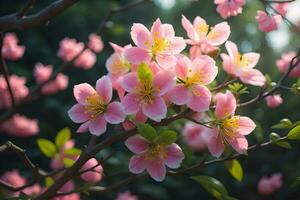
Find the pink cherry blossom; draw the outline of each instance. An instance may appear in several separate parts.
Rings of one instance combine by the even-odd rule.
[[[182,136],[183,134],[184,139],[189,146],[193,149],[199,151],[205,150],[207,147],[208,140],[209,136],[210,133],[209,128],[197,124],[192,122],[187,122],[184,127],[182,131]]]
[[[278,69],[280,73],[286,73],[289,68],[290,64],[292,60],[296,55],[296,52],[292,51],[282,54],[281,58],[276,61],[276,64]],[[297,66],[293,68],[293,69],[289,74],[290,77],[300,77],[300,64],[297,65]]]
[[[271,177],[264,176],[260,179],[257,188],[258,188],[258,192],[262,195],[270,195],[279,190],[282,186],[282,174],[280,173],[276,173],[270,176]]]
[[[81,199],[79,194],[76,193],[72,193],[72,194],[57,196],[51,199],[52,200],[79,200]],[[73,181],[71,181],[73,180],[69,181],[61,188],[60,188],[59,192],[63,192],[64,193],[69,192],[73,190],[74,190],[75,186]]]
[[[35,184],[22,190],[22,192],[26,194],[27,195],[31,196],[35,196],[39,195],[42,191],[42,187],[38,184]]]
[[[80,55],[74,62],[74,66],[79,68],[88,69],[92,68],[95,65],[96,61],[96,57],[95,53],[94,53],[89,49],[87,49],[83,51]]]
[[[143,114],[153,120],[158,121],[166,117],[167,111],[167,107],[165,102],[163,96],[175,83],[173,75],[166,71],[161,71],[154,76],[147,64],[143,64],[144,67],[140,66],[139,69],[147,70],[147,73],[149,73],[149,76],[146,80],[138,76],[139,72],[132,72],[125,75],[123,77],[121,80],[121,85],[125,91],[129,93],[121,100],[125,110],[125,113],[129,115],[134,114],[141,110]]]
[[[29,90],[25,84],[26,84],[26,78],[24,77],[19,76],[15,75],[10,75],[9,78],[10,85],[14,96],[15,102],[17,103],[19,102],[29,94]],[[10,96],[9,90],[4,77],[1,74],[0,79],[0,109],[3,108],[7,108],[11,107],[12,103],[11,98],[11,94]]]
[[[226,93],[217,93],[215,97],[216,105],[215,114],[216,120],[215,124],[215,128],[210,129],[210,137],[208,143],[208,148],[210,152],[213,156],[219,157],[223,152],[226,144],[230,145],[233,149],[239,153],[244,153],[247,151],[248,145],[247,139],[244,136],[249,134],[254,130],[256,126],[254,122],[250,118],[242,116],[234,115],[236,108],[236,99],[230,91],[226,91]]]
[[[223,22],[211,27],[207,24],[205,20],[198,16],[194,19],[193,24],[184,16],[182,16],[182,20],[181,21],[182,25],[186,31],[189,38],[189,39],[186,40],[186,43],[192,45],[190,49],[190,54],[192,59],[193,59],[202,54],[207,54],[210,52],[217,50],[217,47],[224,43],[228,38],[230,34],[230,27],[227,22]]]
[[[278,29],[280,24],[281,24],[282,19],[281,15],[276,14],[274,15],[268,15],[266,12],[262,11],[258,10],[260,11],[257,11],[256,20],[259,24],[259,29],[264,32],[269,32],[274,31]]]
[[[170,101],[177,105],[182,105],[186,104],[188,107],[197,112],[205,111],[209,109],[211,98],[211,94],[209,90],[205,86],[213,81],[218,73],[218,69],[215,64],[214,60],[208,56],[202,55],[192,61],[190,61],[187,57],[183,56],[178,58],[177,63],[175,67],[175,72],[177,79],[178,84],[169,91],[168,94]]]
[[[46,81],[50,78],[53,71],[53,69],[52,65],[44,65],[41,63],[36,63],[36,64],[33,71],[34,77],[36,81],[38,84],[42,83]]]
[[[59,44],[59,49],[57,53],[58,57],[62,59],[63,61],[68,62],[72,61],[83,49],[84,48],[84,44],[82,42],[78,42],[74,39],[68,38],[64,38]]]
[[[265,98],[267,106],[271,108],[275,108],[281,105],[283,101],[283,100],[280,95],[270,95],[272,96],[268,96]]]
[[[167,67],[175,65],[176,61],[176,56],[184,49],[186,45],[184,39],[181,37],[176,37],[172,25],[168,24],[162,24],[158,18],[153,24],[150,31],[143,25],[139,23],[134,24],[131,29],[131,37],[133,41],[137,47],[132,47],[125,51],[125,56],[130,62],[134,64],[138,64],[142,62],[149,62],[154,59],[161,67]]]
[[[118,194],[115,200],[138,200],[137,196],[133,195],[129,192],[127,191],[128,192],[123,192]]]
[[[29,119],[24,116],[23,116],[16,114],[15,115],[0,124],[0,130],[6,133],[11,136],[18,137],[30,137],[35,135],[39,133],[38,120],[36,119]]]
[[[20,59],[23,55],[25,51],[25,47],[23,46],[18,45],[18,39],[15,33],[6,33],[3,40],[2,54],[4,59],[13,60],[15,61],[16,60]]]
[[[94,33],[93,33],[89,35],[89,39],[88,46],[90,49],[96,53],[100,53],[103,50],[104,46],[103,42],[101,37]]]
[[[288,11],[289,3],[277,3],[274,5],[274,9],[282,16],[285,16],[286,15]]]
[[[221,16],[221,17],[225,19],[231,16],[237,16],[237,15],[242,13],[242,7],[245,5],[246,1],[244,0],[214,0],[214,3],[217,4],[217,11]]]
[[[125,144],[129,150],[136,154],[130,159],[129,166],[129,170],[133,173],[137,174],[142,173],[145,169],[153,179],[157,181],[163,181],[165,177],[166,173],[166,169],[165,165],[170,168],[174,169],[179,167],[184,157],[184,155],[181,149],[177,144],[173,143],[169,145],[158,143],[152,143],[139,135],[135,135],[128,138],[125,142]]]
[[[264,85],[266,80],[264,76],[259,70],[255,69],[252,69],[255,67],[259,60],[260,56],[260,54],[251,52],[250,53],[240,54],[237,47],[233,42],[229,41],[227,41],[225,45],[228,53],[229,55],[223,53],[222,52],[221,57],[223,61],[223,67],[225,71],[229,74],[240,78],[240,80],[244,83],[253,85],[258,86],[262,86]]]
[[[52,157],[50,165],[52,169],[56,170],[63,169],[64,167],[64,158],[73,159],[71,160],[76,160],[77,158],[77,156],[67,154],[66,151],[67,150],[72,149],[75,145],[75,141],[73,140],[68,140],[59,150],[58,154],[53,158]]]
[[[47,95],[53,94],[66,89],[67,88],[69,79],[68,76],[65,75],[61,73],[59,73],[54,80],[51,81],[42,86],[41,90],[42,94]]]
[[[76,132],[85,132],[88,130],[94,135],[98,136],[102,134],[106,131],[106,126],[108,122],[112,124],[118,124],[124,121],[125,117],[124,110],[120,102],[113,101],[115,102],[110,102],[112,98],[112,84],[110,80],[107,76],[104,76],[98,80],[96,84],[96,90],[90,85],[86,83],[81,84],[74,86],[74,96],[78,103],[73,106],[68,112],[69,115],[72,121],[76,123],[83,123]]]
[[[102,167],[95,158],[91,158],[82,166],[81,171],[89,170],[90,168],[90,171],[88,171],[80,175],[80,177],[84,180],[88,182],[95,183],[101,181],[103,172],[103,168]]]

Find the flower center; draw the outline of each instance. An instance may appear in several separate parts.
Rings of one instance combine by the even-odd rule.
[[[233,138],[236,134],[236,130],[239,126],[238,121],[239,123],[239,116],[233,116],[235,117],[227,118],[222,122],[221,127],[222,132],[225,137],[229,138]]]
[[[153,103],[152,102],[154,98],[155,94],[158,90],[154,88],[151,81],[142,81],[140,87],[136,88],[136,91],[139,97],[139,101],[141,101],[146,104],[151,103]]]
[[[205,23],[201,23],[197,28],[198,29],[196,29],[199,34],[203,36],[204,36],[208,33],[209,27],[210,26]]]
[[[155,57],[157,53],[160,53],[166,50],[169,46],[169,41],[163,38],[162,38],[155,36],[154,39],[154,43],[152,45],[151,50],[153,57]]]
[[[105,104],[99,95],[95,94],[86,98],[86,102],[87,104],[85,106],[85,110],[89,115],[92,120],[97,118],[99,116],[103,114],[106,110],[107,105]]]
[[[156,160],[156,158],[165,158],[167,153],[166,150],[165,146],[158,144],[153,144],[150,148],[150,150],[148,151],[146,156],[148,160],[149,159]]]
[[[249,61],[244,55],[238,54],[235,59],[236,66],[240,68],[244,67],[248,65]]]

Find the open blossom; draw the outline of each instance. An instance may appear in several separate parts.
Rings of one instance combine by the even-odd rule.
[[[276,14],[274,15],[268,15],[266,12],[262,11],[258,10],[260,11],[257,11],[256,20],[259,24],[259,29],[264,32],[270,32],[278,29],[278,28],[281,23],[282,19],[281,15]]]
[[[88,182],[95,183],[101,181],[103,172],[103,168],[102,167],[95,158],[91,158],[82,166],[81,171],[83,171],[91,169],[90,171],[88,171],[80,175],[80,177],[84,180]],[[92,169],[90,168],[94,168]]]
[[[9,119],[5,121],[0,124],[0,130],[7,133],[8,135],[18,137],[30,137],[35,135],[39,132],[38,121],[39,120],[33,119],[29,119],[24,116],[23,116],[16,114],[14,116]]]
[[[133,195],[129,192],[127,191],[128,192],[123,192],[118,194],[115,200],[138,200],[137,196]]]
[[[200,112],[208,110],[210,104],[211,98],[211,94],[209,90],[205,86],[213,81],[218,73],[218,69],[215,64],[214,60],[208,56],[202,55],[192,61],[190,61],[187,57],[183,56],[177,59],[177,63],[175,67],[175,72],[177,79],[177,85],[168,92],[168,96],[171,102],[177,105],[182,105],[187,104],[188,107],[195,111]]]
[[[89,49],[87,49],[83,51],[80,55],[74,62],[74,66],[79,68],[88,69],[92,68],[96,62],[96,55]]]
[[[167,111],[167,107],[165,102],[163,96],[175,83],[173,75],[168,72],[163,70],[159,72],[154,76],[148,65],[143,63],[144,64],[139,65],[137,72],[132,72],[125,75],[123,77],[121,80],[121,86],[129,93],[122,99],[122,103],[124,107],[126,114],[135,114],[141,110],[145,116],[149,117],[153,120],[158,121],[166,117]]]
[[[123,122],[125,118],[124,110],[121,103],[115,101],[111,103],[112,95],[112,85],[110,79],[106,76],[104,76],[98,80],[96,84],[96,90],[90,85],[86,83],[81,84],[74,86],[74,96],[78,103],[73,106],[68,112],[69,115],[72,121],[76,123],[83,123],[76,132],[84,132],[88,130],[94,135],[99,135],[103,134],[106,130],[107,121],[112,124],[117,124]]]
[[[42,86],[41,90],[42,94],[47,95],[53,94],[66,89],[68,85],[69,80],[68,76],[65,75],[61,73],[59,73],[54,80],[52,80],[44,85]]]
[[[224,43],[228,38],[230,34],[230,27],[227,22],[223,22],[211,27],[207,24],[205,20],[198,16],[194,19],[193,24],[184,16],[182,16],[182,20],[181,21],[182,25],[186,31],[189,38],[189,39],[186,40],[186,43],[192,45],[190,49],[190,54],[193,59],[202,54],[206,54],[213,51],[217,50],[217,47]]]
[[[278,69],[280,73],[286,73],[289,68],[290,64],[292,60],[296,55],[296,52],[292,51],[282,54],[281,58],[276,61],[276,64]],[[289,77],[300,77],[300,63],[295,67],[294,67],[290,73],[289,72]]]
[[[286,15],[288,11],[289,3],[277,3],[274,5],[274,9],[282,16],[285,16]]]
[[[66,62],[68,62],[72,60],[83,50],[84,46],[85,45],[81,42],[78,42],[74,39],[68,38],[64,38],[59,44],[59,49],[57,53],[58,57],[65,61]]]
[[[132,47],[125,51],[125,56],[130,62],[134,64],[138,64],[142,62],[149,62],[154,59],[161,67],[169,67],[175,65],[176,61],[176,56],[184,49],[186,45],[184,39],[181,37],[176,37],[172,25],[168,24],[162,24],[158,18],[153,24],[150,31],[142,24],[136,23],[132,26],[131,31],[131,37],[133,41],[137,47]]]
[[[212,132],[210,134],[211,136],[208,142],[208,148],[211,154],[218,157],[222,154],[226,144],[230,145],[233,149],[239,153],[244,153],[247,151],[248,145],[247,139],[244,136],[249,134],[254,130],[256,126],[254,122],[250,118],[236,115],[234,115],[236,108],[236,99],[230,91],[226,91],[226,93],[220,93],[216,94],[215,98],[216,102],[215,117],[216,117],[215,128],[209,130]]]
[[[50,165],[52,169],[57,170],[64,168],[64,161],[63,163],[64,158],[73,159],[71,160],[76,160],[77,158],[77,156],[67,154],[66,151],[73,148],[75,145],[75,141],[73,140],[69,140],[64,143],[64,144],[59,150],[58,154],[53,158],[52,157]]]
[[[209,128],[206,127],[192,122],[187,122],[184,127],[182,131],[182,134],[186,142],[192,149],[200,151],[205,150],[207,147],[208,140],[210,132]]]
[[[4,59],[13,60],[15,61],[16,60],[20,59],[23,55],[25,51],[25,47],[23,46],[18,45],[18,40],[17,36],[13,33],[6,33],[3,40],[2,54]]]
[[[89,35],[89,39],[88,46],[90,49],[96,53],[100,53],[103,50],[104,46],[103,42],[101,37],[94,33],[93,33]]]
[[[36,63],[35,67],[34,68],[34,72],[33,70],[34,77],[36,81],[38,84],[42,83],[46,81],[50,78],[53,71],[53,69],[52,65],[44,65],[41,63]]]
[[[280,95],[270,95],[272,96],[268,96],[265,98],[267,106],[271,108],[275,108],[281,105],[283,101],[283,100]]]
[[[282,174],[280,173],[276,173],[269,177],[265,176],[260,179],[257,188],[258,186],[258,192],[262,195],[270,195],[279,190],[282,186]]]
[[[26,78],[24,77],[19,76],[15,75],[11,75],[10,77],[9,75],[9,82],[12,89],[13,95],[14,93],[14,98],[17,103],[19,102],[25,97],[29,94],[29,90],[25,84],[26,84]],[[3,108],[8,108],[12,105],[11,96],[9,92],[9,90],[4,77],[1,74],[0,79],[0,109]]]
[[[129,150],[136,154],[130,160],[129,166],[129,170],[133,173],[137,174],[142,173],[145,169],[153,179],[157,181],[161,181],[164,180],[166,173],[166,169],[165,165],[170,168],[174,169],[179,167],[184,157],[184,155],[181,149],[177,144],[173,143],[168,145],[163,143],[157,142],[151,142],[139,135],[134,136],[130,137],[125,141],[125,145],[127,146]]]
[[[256,65],[257,64],[261,54],[249,52],[251,53],[240,54],[237,47],[233,42],[229,41],[227,41],[225,45],[228,53],[229,55],[223,53],[222,52],[221,57],[223,61],[223,67],[225,71],[229,74],[240,78],[240,80],[244,83],[253,85],[258,86],[262,86],[264,85],[266,80],[264,76],[259,70],[255,69],[253,69]]]
[[[217,4],[217,11],[221,16],[221,17],[225,19],[231,16],[237,16],[237,15],[242,13],[242,7],[245,5],[246,1],[244,0],[214,0],[214,3]]]

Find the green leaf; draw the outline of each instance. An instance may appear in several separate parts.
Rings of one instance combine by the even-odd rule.
[[[157,138],[157,142],[161,144],[169,145],[175,142],[177,138],[177,133],[174,131],[169,130],[165,130],[161,132]]]
[[[192,176],[194,177],[190,177],[197,182],[206,190],[216,198],[219,199],[226,199],[223,197],[228,197],[228,193],[226,189],[222,183],[218,180],[212,177],[206,176]]]
[[[289,131],[288,135],[288,139],[295,140],[300,140],[300,125],[299,125],[295,127]]]
[[[224,164],[228,170],[229,172],[236,180],[241,181],[242,181],[243,177],[243,169],[239,161],[235,159],[234,160],[230,160],[225,162]]]
[[[278,141],[274,143],[274,144],[283,148],[290,149],[293,147],[287,142],[283,141]]]
[[[72,156],[77,156],[81,154],[82,153],[81,149],[76,148],[72,148],[70,149],[66,149],[64,152],[64,154]]]
[[[69,158],[64,158],[63,161],[65,167],[68,168],[72,166],[75,162],[76,161]]]
[[[59,150],[71,137],[71,132],[69,128],[67,127],[59,131],[55,138],[55,143]]]
[[[292,123],[289,119],[285,118],[279,121],[281,122],[277,124],[272,126],[271,128],[276,129],[288,129],[292,127]]]
[[[51,158],[54,157],[57,152],[56,147],[54,143],[46,139],[37,139],[37,143],[41,152],[46,156]]]
[[[45,178],[45,186],[48,187],[49,187],[54,184],[54,179],[49,176]]]
[[[137,125],[138,133],[143,137],[152,142],[156,139],[157,135],[155,128],[148,124],[145,123],[141,123]]]
[[[270,140],[274,143],[278,141],[276,140],[280,139],[280,136],[276,133],[272,132],[271,134],[270,132],[269,138],[270,136]]]
[[[151,81],[153,79],[153,75],[150,69],[146,63],[142,63],[140,64],[139,64],[137,72],[138,76],[138,79],[141,81]]]

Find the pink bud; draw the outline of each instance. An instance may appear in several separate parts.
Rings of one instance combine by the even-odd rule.
[[[2,52],[4,59],[15,60],[13,61],[20,59],[23,55],[25,51],[25,47],[23,46],[19,46],[18,44],[18,40],[17,36],[13,33],[8,33],[6,34],[5,34],[3,42]]]
[[[268,96],[265,98],[267,106],[271,108],[275,108],[281,105],[283,101],[283,100],[280,95],[271,95],[273,96]]]
[[[83,50],[84,46],[85,45],[81,42],[78,42],[74,39],[68,38],[64,38],[60,43],[59,45],[60,47],[57,54],[59,58],[60,58],[65,61],[68,62],[72,60]]]
[[[101,37],[94,33],[92,33],[91,35],[90,33],[88,47],[96,53],[100,53],[103,50],[104,46],[103,42],[101,38]]]
[[[95,158],[91,158],[82,166],[81,171],[84,171],[90,169],[90,171],[88,171],[82,174],[81,175],[80,177],[84,180],[88,182],[90,182],[94,183],[99,182],[102,178],[103,169],[102,167]],[[91,169],[92,168],[94,169]]]
[[[74,65],[79,68],[88,69],[92,68],[96,62],[96,56],[91,50],[87,49],[75,60]]]
[[[34,76],[37,83],[41,83],[46,81],[49,80],[50,77],[53,71],[52,65],[44,65],[41,63],[37,63],[34,68]]]
[[[259,10],[260,11],[257,11],[256,19],[259,24],[259,29],[264,32],[270,32],[278,29],[279,25],[281,24],[282,18],[280,15],[267,15],[267,13]]]

